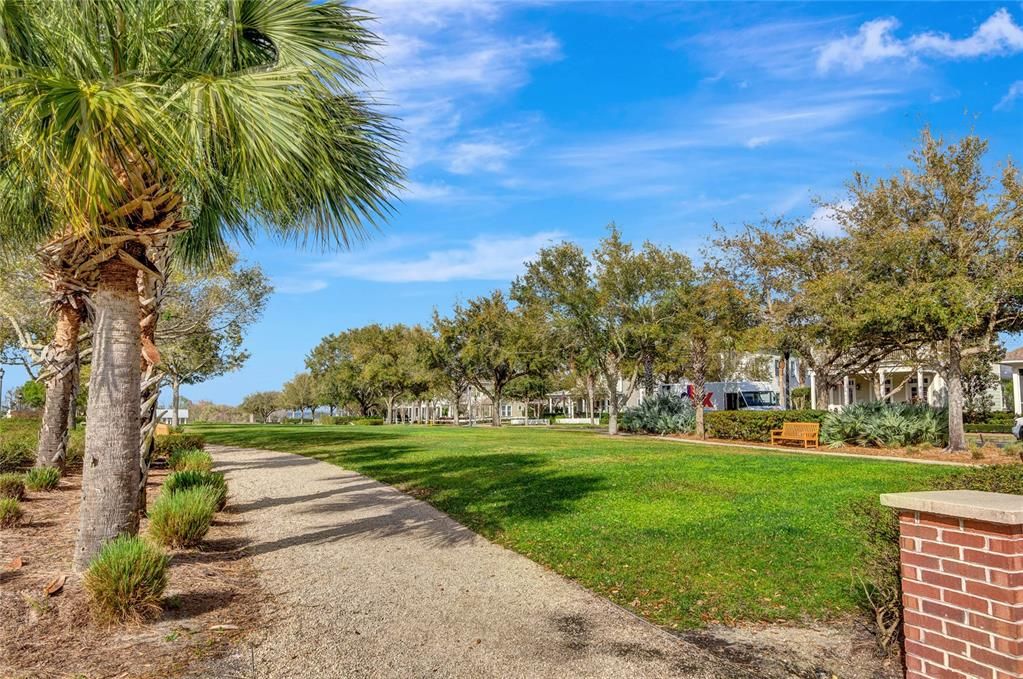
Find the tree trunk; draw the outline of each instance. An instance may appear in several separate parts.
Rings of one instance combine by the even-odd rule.
[[[947,376],[948,388],[948,408],[949,440],[948,448],[951,453],[968,449],[964,426],[963,411],[962,356],[961,340],[957,337],[951,339],[949,343],[948,372]]]
[[[135,269],[115,257],[100,266],[97,289],[93,297],[95,316],[93,331],[92,369],[90,379],[79,525],[73,561],[74,570],[84,571],[104,543],[122,534],[135,534],[138,530],[137,496],[141,476],[139,450],[140,446],[140,312]]]
[[[179,412],[180,398],[180,382],[177,377],[172,377],[171,381],[172,391],[172,412],[171,416],[172,426],[175,429],[180,426]],[[304,408],[303,410],[303,418],[304,416]]]
[[[499,428],[502,426],[501,415],[502,389],[495,383],[493,390],[492,407],[492,426]]]
[[[609,435],[618,435],[618,430],[619,400],[618,401],[617,387],[618,379],[609,372],[605,372],[605,380],[608,387],[608,404],[609,416],[608,431]]]
[[[782,364],[780,367],[781,387],[780,392],[780,404],[783,410],[787,410],[791,407],[789,393],[789,363],[791,354],[788,350],[784,350],[782,356]]]
[[[595,410],[594,404],[595,398],[595,379],[593,375],[589,374],[586,379],[588,406],[588,413],[591,425],[596,425],[594,409]]]
[[[35,467],[54,466],[63,470],[66,459],[69,431],[69,423],[73,417],[73,401],[75,397],[75,383],[78,378],[78,338],[81,322],[80,310],[65,302],[57,308],[55,335],[50,345],[50,355],[52,374],[46,381],[46,392]]]
[[[386,401],[386,416],[385,420],[386,424],[390,425],[394,423],[393,418],[393,398],[388,397]]]
[[[453,416],[453,422],[456,427],[460,426],[460,394],[456,394],[454,399],[452,408]]]

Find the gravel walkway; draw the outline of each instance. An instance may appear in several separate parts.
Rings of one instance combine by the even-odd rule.
[[[268,608],[269,627],[251,634],[248,647],[202,672],[202,676],[267,678],[363,677],[742,677],[748,672],[668,634],[518,554],[492,544],[425,503],[358,474],[301,456],[261,450],[213,447],[217,467],[227,473],[231,494],[229,509],[245,521],[251,553],[270,601]]]

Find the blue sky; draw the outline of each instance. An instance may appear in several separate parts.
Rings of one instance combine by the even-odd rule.
[[[253,328],[246,343],[253,356],[241,372],[183,390],[188,397],[235,404],[249,391],[275,388],[303,366],[304,355],[326,334],[369,323],[428,322],[433,309],[506,285],[537,248],[562,237],[593,245],[613,219],[634,242],[648,239],[698,254],[715,220],[729,227],[766,216],[815,216],[812,198],[839,199],[844,180],[856,169],[876,176],[899,168],[923,124],[948,137],[974,130],[991,141],[991,164],[1023,151],[1023,5],[972,3],[835,4],[513,3],[450,0],[361,3],[380,17],[375,27],[387,42],[373,80],[374,95],[400,120],[406,138],[401,157],[409,172],[408,189],[390,222],[350,253],[303,252],[267,243],[241,248],[243,256],[264,266],[278,289],[261,324]],[[821,230],[835,227],[819,210],[814,219]]]

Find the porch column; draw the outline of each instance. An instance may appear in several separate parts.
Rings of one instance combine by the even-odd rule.
[[[924,403],[929,403],[929,399],[927,394],[924,389],[923,376],[923,371],[918,368],[916,376],[917,390],[918,400]]]
[[[817,397],[816,382],[814,373],[810,371],[809,376],[810,398],[810,405],[811,409],[817,409]]]
[[[1013,373],[1012,380],[1013,390],[1014,412],[1017,416],[1023,415],[1023,388],[1023,379],[1021,379],[1021,375],[1023,375],[1023,369],[1016,368]]]
[[[850,381],[848,375],[843,378],[843,395],[842,402],[844,406],[850,405],[850,388],[849,390]]]
[[[885,384],[885,373],[883,369],[879,369],[878,374],[879,400],[883,401],[887,401],[890,394],[887,392]]]

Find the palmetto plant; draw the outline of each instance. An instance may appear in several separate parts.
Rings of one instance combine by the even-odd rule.
[[[829,413],[822,422],[821,439],[832,446],[849,445],[884,447],[901,447],[920,444],[939,446],[946,445],[948,440],[947,410],[932,408],[923,404],[888,403],[879,401],[850,405],[837,412]]]
[[[0,0],[0,245],[9,248],[39,247],[62,278],[56,293],[75,292],[89,308],[94,328],[82,501],[75,567],[83,569],[107,539],[137,531],[136,501],[139,478],[139,410],[141,362],[155,363],[154,347],[142,341],[140,295],[149,303],[154,284],[163,278],[161,252],[171,248],[175,257],[195,263],[218,256],[229,239],[251,239],[259,230],[284,241],[310,241],[327,246],[343,244],[389,210],[388,200],[402,173],[393,160],[394,132],[361,94],[361,70],[376,39],[365,27],[366,16],[335,0],[315,2],[304,0],[53,0],[44,3]]]

